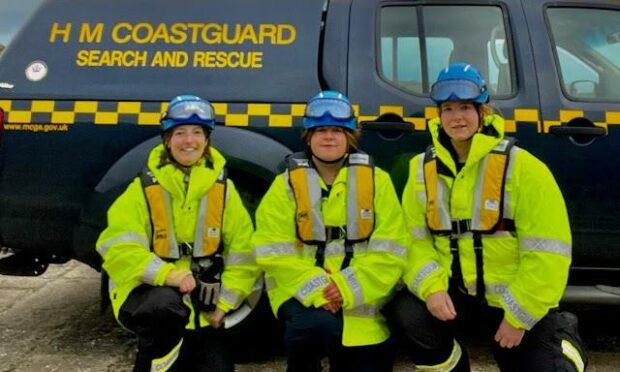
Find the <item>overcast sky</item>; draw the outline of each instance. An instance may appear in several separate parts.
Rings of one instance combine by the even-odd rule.
[[[0,0],[0,43],[6,46],[22,24],[31,13],[42,0]]]

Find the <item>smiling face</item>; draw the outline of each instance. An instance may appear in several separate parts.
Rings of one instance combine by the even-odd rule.
[[[342,158],[346,153],[348,149],[348,143],[344,128],[331,126],[324,126],[313,129],[308,141],[313,155],[324,161],[332,161]]]
[[[202,156],[203,156],[208,143],[208,138],[202,126],[189,124],[187,125],[181,125],[176,127],[171,130],[170,139],[165,143],[175,161],[184,166],[191,166],[198,162]]]
[[[441,104],[440,109],[440,116],[442,127],[445,132],[453,142],[467,142],[471,140],[473,136],[478,130],[480,126],[480,115],[475,105],[470,101],[448,101]]]

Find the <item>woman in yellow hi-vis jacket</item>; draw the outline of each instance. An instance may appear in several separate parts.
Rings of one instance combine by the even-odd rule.
[[[317,371],[324,356],[329,357],[331,371],[390,371],[393,361],[393,349],[387,344],[390,334],[380,310],[398,281],[405,263],[408,240],[401,208],[389,175],[373,165],[371,156],[358,150],[356,120],[351,105],[346,97],[336,91],[324,91],[313,98],[307,103],[304,120],[306,151],[287,157],[287,170],[276,178],[259,205],[256,216],[257,229],[252,239],[257,263],[265,272],[267,289],[272,309],[284,328],[284,341],[289,371]]]
[[[134,371],[234,371],[233,362],[219,329],[225,313],[239,306],[250,292],[260,272],[255,264],[250,243],[253,225],[234,185],[226,176],[224,157],[210,145],[209,136],[215,126],[215,116],[210,103],[196,96],[182,95],[171,100],[161,122],[163,143],[152,150],[146,167],[108,210],[108,225],[97,242],[97,249],[103,260],[103,268],[110,276],[110,296],[115,316],[122,325],[137,335],[139,344]]]
[[[581,371],[584,367],[583,353],[574,315],[556,310],[566,285],[571,256],[571,234],[563,197],[551,173],[545,165],[525,150],[514,146],[514,140],[504,136],[504,121],[487,106],[489,95],[482,77],[474,66],[463,63],[455,63],[442,70],[431,91],[431,97],[438,105],[440,117],[429,122],[433,145],[410,161],[409,176],[402,198],[403,207],[412,240],[409,263],[404,279],[409,291],[402,291],[386,310],[414,363],[420,368],[431,371],[470,370],[466,352],[454,337],[466,327],[488,332],[493,341],[494,356],[502,371]]]

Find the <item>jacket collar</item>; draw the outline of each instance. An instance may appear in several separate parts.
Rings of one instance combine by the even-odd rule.
[[[498,115],[495,114],[486,116],[483,123],[480,131],[473,136],[471,147],[464,168],[468,168],[477,163],[493,149],[504,137],[504,119]],[[449,151],[440,140],[440,132],[442,131],[440,118],[438,117],[429,121],[428,124],[436,154],[440,161],[446,165],[451,170],[453,174],[456,174],[456,164]]]
[[[168,164],[160,168],[159,166],[162,153],[166,151],[162,143],[153,149],[150,154],[148,160],[148,167],[159,182],[161,186],[169,192],[174,197],[183,200],[189,200],[200,199],[216,181],[224,167],[226,162],[225,158],[212,145],[210,149],[213,160],[213,168],[207,167],[203,158],[196,164],[191,167],[188,187],[186,193],[184,182],[185,174],[173,164]]]

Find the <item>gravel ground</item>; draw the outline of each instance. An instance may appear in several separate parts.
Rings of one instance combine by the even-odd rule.
[[[82,372],[131,371],[136,342],[132,335],[119,327],[114,320],[110,308],[102,313],[100,309],[99,292],[99,273],[75,260],[62,265],[54,265],[41,277],[12,277],[0,275],[0,372],[78,371]],[[590,349],[591,362],[589,371],[620,371],[620,323],[615,315],[618,309],[585,309],[576,309],[580,316],[583,336]],[[269,371],[285,371],[284,359],[279,355],[262,361],[239,364],[236,370],[242,372]],[[474,342],[471,352],[474,371],[497,371],[490,355],[483,346]],[[396,372],[412,370],[404,358],[399,358],[395,368]]]

